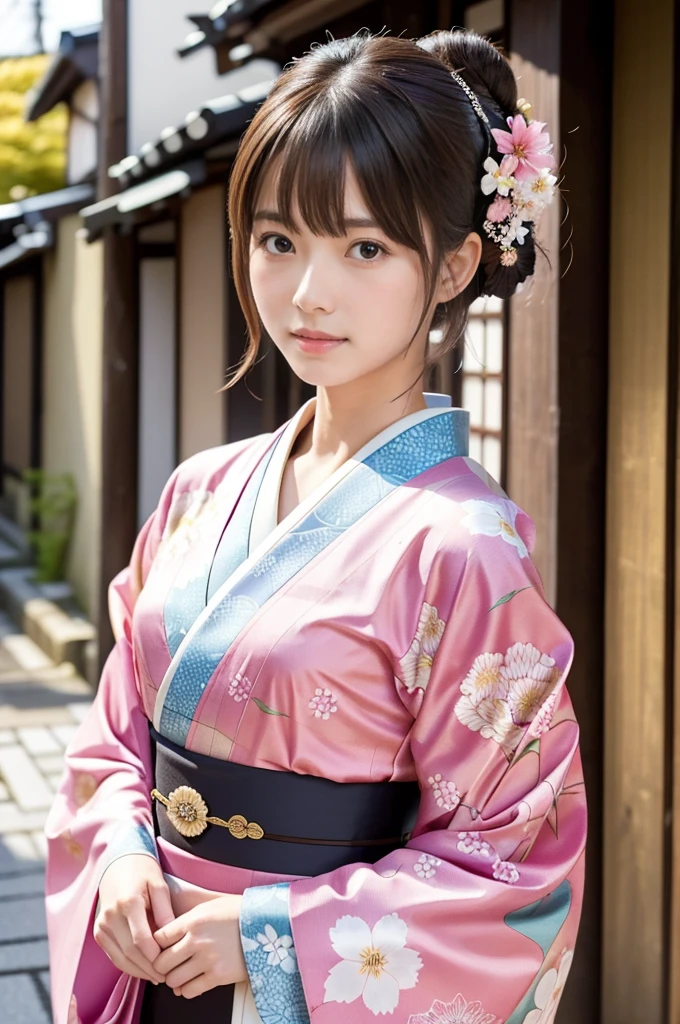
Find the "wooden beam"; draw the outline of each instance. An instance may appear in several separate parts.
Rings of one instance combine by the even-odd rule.
[[[120,235],[114,227],[106,227],[103,237],[103,368],[101,546],[99,602],[96,618],[99,633],[100,661],[102,666],[113,642],[107,610],[107,590],[112,577],[128,563],[137,531],[138,378],[137,281],[134,235]],[[125,156],[127,148],[127,0],[104,0],[100,47],[101,117],[98,192],[99,200],[108,197],[117,189],[113,181],[106,170]]]
[[[606,583],[603,1024],[659,1024],[666,1019],[665,945],[668,913],[666,851],[669,748],[669,575],[672,571],[667,551],[669,347],[669,268],[672,173],[671,150],[673,75],[673,0],[642,5],[636,0],[616,0],[611,199],[611,319]],[[631,125],[635,125],[635,144],[631,146]]]

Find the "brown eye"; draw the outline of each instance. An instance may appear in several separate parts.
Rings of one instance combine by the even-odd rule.
[[[361,261],[373,261],[384,253],[383,247],[377,243],[369,241],[356,243],[353,247],[354,250],[358,251]]]
[[[293,249],[292,243],[285,236],[279,235],[270,235],[263,238],[263,243],[267,251],[273,254],[289,254]]]

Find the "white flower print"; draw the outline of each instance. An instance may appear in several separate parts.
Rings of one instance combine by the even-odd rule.
[[[316,688],[315,693],[309,703],[308,707],[312,711],[315,718],[320,718],[323,720],[328,720],[332,714],[337,712],[337,700],[330,690],[326,688]]]
[[[454,810],[460,802],[461,796],[455,784],[442,778],[441,774],[436,774],[428,778],[428,782],[432,787],[435,800],[438,806],[448,811]]]
[[[247,677],[238,672],[229,685],[228,694],[234,701],[239,702],[246,700],[252,688],[252,681]]]
[[[522,732],[515,724],[507,701],[500,698],[486,698],[477,702],[464,694],[457,703],[454,709],[457,716],[461,722],[473,731],[479,731],[483,738],[493,740],[502,746],[504,750],[514,750],[521,738]]]
[[[500,673],[507,685],[507,698],[513,720],[517,725],[524,725],[532,721],[560,676],[559,670],[555,670],[555,660],[537,649],[530,643],[516,642],[506,653]]]
[[[481,534],[494,537],[499,536],[505,541],[516,548],[521,557],[526,557],[528,553],[525,543],[515,529],[515,524],[518,512],[517,506],[509,500],[499,499],[493,503],[476,499],[471,499],[461,502],[461,507],[467,513],[460,522],[473,534]]]
[[[543,653],[530,643],[517,642],[507,649],[505,655],[488,652],[478,656],[460,686],[461,695],[454,709],[459,721],[473,731],[480,732],[483,738],[495,740],[509,757],[517,749],[526,728],[538,714],[542,714],[540,730],[534,733],[538,735],[549,727],[554,707],[548,703],[561,674],[553,658]]]
[[[415,950],[406,948],[407,925],[395,912],[381,918],[372,930],[362,918],[348,915],[339,919],[329,933],[333,949],[343,959],[330,970],[325,983],[325,1002],[351,1003],[360,997],[374,1015],[392,1013],[398,1004],[400,991],[416,986],[422,963],[421,957]]]
[[[440,619],[436,608],[424,602],[421,612],[415,637],[408,652],[400,661],[405,685],[409,693],[413,692],[416,688],[426,690],[429,680],[433,661],[442,638],[445,626],[444,620]]]
[[[545,973],[538,985],[534,995],[536,1009],[530,1011],[524,1019],[523,1024],[553,1024],[561,996],[570,970],[574,952],[570,950],[564,950],[560,959],[559,969],[552,968]]]
[[[461,685],[461,692],[478,700],[499,694],[504,688],[504,682],[501,676],[501,667],[504,661],[503,654],[483,653],[476,658],[470,671]]]
[[[289,935],[278,936],[272,925],[268,923],[264,928],[264,934],[259,933],[257,937],[264,951],[268,953],[267,962],[270,966],[278,965],[286,973],[291,974],[297,971],[296,953],[293,948],[293,938]]]
[[[492,855],[492,848],[488,842],[483,840],[479,832],[459,832],[458,837],[459,841],[456,847],[459,851],[469,855],[490,858]]]
[[[445,1003],[439,1000],[434,1001],[429,1011],[409,1016],[408,1024],[500,1024],[499,1020],[494,1014],[486,1013],[479,1001],[467,1002],[459,993],[451,1003]]]
[[[414,871],[420,878],[428,879],[435,876],[437,867],[441,865],[441,860],[430,855],[422,853],[418,860],[413,866]]]
[[[519,872],[515,865],[511,862],[503,861],[497,856],[493,865],[493,875],[494,879],[510,884],[516,883],[520,877]]]
[[[543,704],[530,726],[530,734],[538,737],[549,730],[555,711],[557,700],[557,693],[553,691]]]

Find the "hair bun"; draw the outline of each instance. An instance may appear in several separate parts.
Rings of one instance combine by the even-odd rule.
[[[457,71],[480,98],[485,106],[490,105],[503,120],[517,110],[518,93],[516,79],[509,61],[488,39],[471,30],[438,30],[417,41],[419,46],[441,61],[452,71]]]
[[[506,118],[518,112],[518,92],[516,79],[509,60],[487,39],[472,30],[438,30],[418,41],[418,45],[444,64],[450,72],[457,72],[478,97],[493,127],[507,130]],[[501,247],[488,237],[481,224],[491,199],[487,199],[482,206],[478,227],[483,244],[481,261],[477,273],[470,286],[470,299],[481,295],[495,295],[505,300],[515,293],[518,286],[534,273],[536,260],[536,247],[533,222],[526,222],[527,233],[522,244],[513,246],[514,263],[503,263]]]

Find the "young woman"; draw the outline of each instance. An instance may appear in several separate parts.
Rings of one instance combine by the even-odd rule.
[[[49,818],[48,908],[55,1024],[256,1023],[364,1024],[382,1016],[411,1024],[546,1024],[552,1022],[573,955],[582,894],[585,815],[577,726],[564,685],[572,657],[572,638],[548,605],[531,558],[533,523],[468,454],[468,414],[422,393],[433,328],[441,332],[440,353],[461,341],[470,302],[483,293],[508,297],[535,268],[534,222],[556,186],[546,126],[531,119],[507,62],[485,39],[464,32],[443,32],[416,42],[364,34],[318,47],[284,72],[243,138],[229,191],[234,273],[251,336],[239,377],[254,363],[263,328],[316,396],[276,433],[204,451],[178,466],[138,539],[129,565],[110,585],[110,608],[116,639],[93,708],[67,754],[68,772]]]

